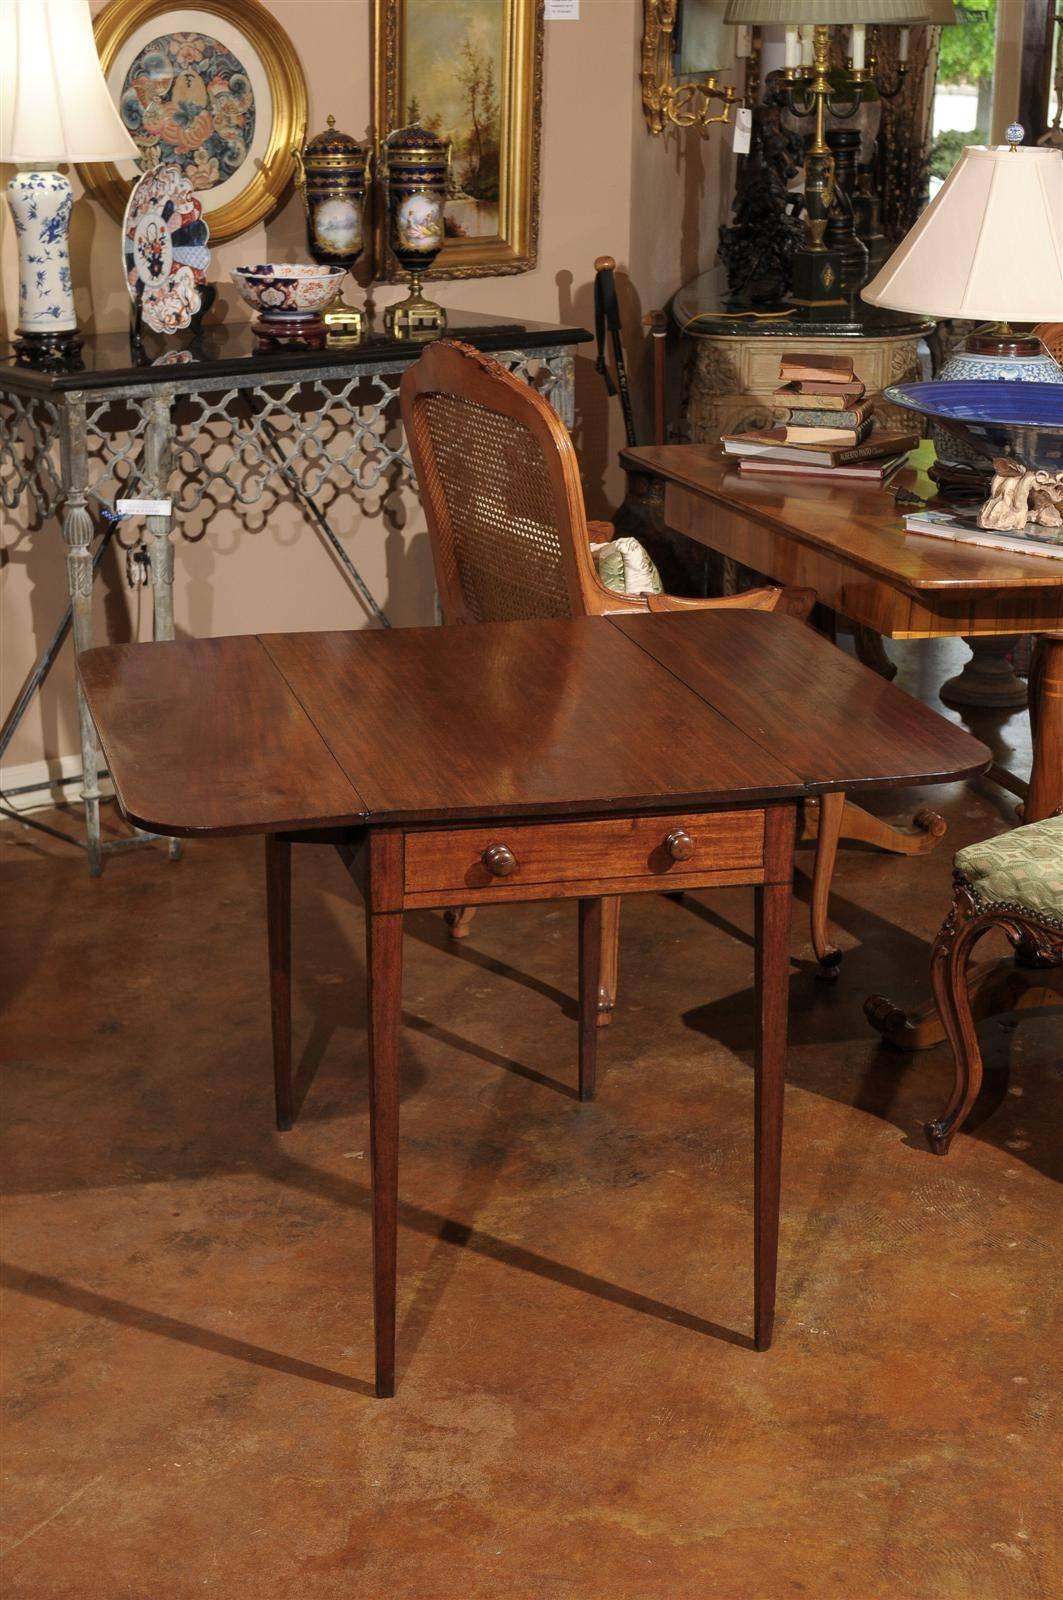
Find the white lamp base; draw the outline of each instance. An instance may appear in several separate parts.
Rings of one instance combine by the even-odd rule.
[[[68,234],[73,195],[69,180],[57,170],[18,170],[7,186],[8,200],[16,229],[19,257],[19,319],[15,343],[19,361],[35,365],[69,364],[80,348],[71,281]]]

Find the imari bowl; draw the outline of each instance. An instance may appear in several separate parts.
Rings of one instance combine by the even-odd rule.
[[[921,414],[961,436],[983,457],[1009,457],[1036,471],[1063,472],[1063,383],[1030,383],[1004,379],[985,381],[946,381],[906,383],[888,387],[884,392],[889,401]]]
[[[231,276],[242,298],[265,321],[283,322],[317,318],[339,295],[346,270],[345,266],[282,263],[255,265],[232,269]]]

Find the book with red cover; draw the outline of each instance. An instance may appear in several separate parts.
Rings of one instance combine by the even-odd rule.
[[[865,395],[865,384],[855,379],[845,384],[830,384],[819,380],[803,382],[795,381],[784,384],[773,392],[773,399],[782,405],[823,410],[846,410],[858,405]]]
[[[785,383],[791,381],[807,382],[817,380],[835,384],[850,385],[854,382],[853,362],[851,357],[812,353],[802,353],[782,358],[780,366],[780,380]]]

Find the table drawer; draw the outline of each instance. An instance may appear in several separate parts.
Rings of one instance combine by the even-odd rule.
[[[764,859],[765,812],[761,809],[727,812],[610,818],[592,822],[508,824],[410,832],[406,835],[404,879],[407,900],[440,893],[488,891],[519,894],[521,886],[557,885],[559,893],[582,891],[574,886],[607,880],[617,894],[639,888],[666,887],[669,882],[753,874]]]

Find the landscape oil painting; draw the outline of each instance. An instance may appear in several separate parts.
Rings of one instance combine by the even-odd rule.
[[[453,192],[444,213],[446,244],[433,268],[432,276],[449,277],[524,271],[535,265],[537,246],[542,53],[542,0],[407,0],[376,0],[376,133],[381,138],[399,127],[419,123],[451,144]],[[382,271],[390,264],[380,257]]]
[[[447,238],[490,238],[498,235],[500,164],[502,136],[500,96],[504,87],[505,0],[454,0],[444,9],[429,0],[406,0],[407,36],[404,82],[406,122],[420,123],[451,143],[455,195],[445,206],[445,227]]]

